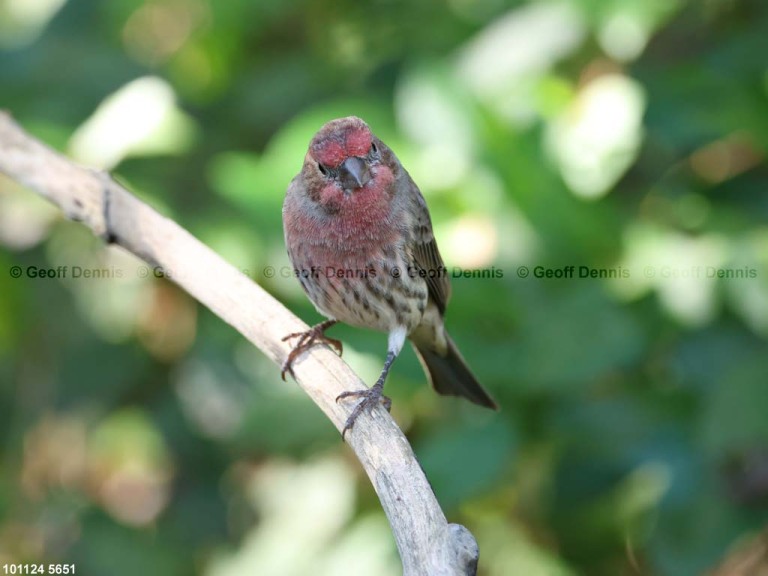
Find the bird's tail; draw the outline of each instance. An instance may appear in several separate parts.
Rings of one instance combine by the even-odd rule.
[[[433,388],[440,394],[445,395],[462,396],[476,404],[493,409],[499,409],[496,403],[478,382],[470,370],[450,337],[446,333],[447,346],[446,353],[442,355],[427,346],[414,344],[414,348],[431,381]]]

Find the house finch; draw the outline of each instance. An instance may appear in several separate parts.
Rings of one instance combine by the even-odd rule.
[[[320,342],[331,344],[341,355],[342,343],[324,336],[325,330],[337,322],[388,332],[388,346],[385,364],[377,382],[369,390],[344,392],[335,399],[360,398],[346,421],[342,435],[352,428],[358,416],[382,402],[388,410],[392,402],[382,394],[385,379],[406,338],[410,339],[437,392],[446,395],[462,396],[479,405],[497,409],[496,404],[471,373],[444,327],[443,318],[450,295],[449,279],[434,238],[428,208],[418,188],[392,151],[372,133],[366,123],[356,116],[328,121],[312,139],[301,171],[289,184],[283,207],[283,223],[288,254],[303,288],[319,312],[329,319],[304,332],[287,335],[284,339],[300,338],[283,365],[283,378],[300,352]]]

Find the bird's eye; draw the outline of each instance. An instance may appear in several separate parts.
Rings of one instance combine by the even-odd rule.
[[[374,154],[378,153],[378,149],[374,141],[371,144],[371,152]]]
[[[329,171],[327,167],[322,164],[318,163],[318,168],[320,171],[324,176],[328,176],[329,175]]]

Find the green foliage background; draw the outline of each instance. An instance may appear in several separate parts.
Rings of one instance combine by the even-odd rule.
[[[359,114],[396,152],[424,191],[447,265],[498,271],[495,278],[456,278],[447,324],[473,369],[503,407],[497,414],[432,394],[411,351],[398,359],[386,390],[449,519],[467,525],[480,541],[482,575],[688,575],[708,570],[768,520],[768,204],[765,153],[768,146],[768,6],[759,0],[576,0],[558,3],[493,0],[351,1],[74,0],[25,2],[2,0],[0,4],[0,105],[36,136],[85,164],[108,167],[125,185],[220,252],[311,324],[319,319],[294,279],[286,276],[280,210],[285,187],[300,167],[309,138],[327,119]],[[0,563],[75,563],[78,574],[372,574],[399,574],[396,550],[374,492],[337,433],[297,388],[231,329],[131,256],[103,244],[27,191],[0,179]],[[384,335],[339,326],[347,361],[369,382],[377,375],[386,349]],[[617,279],[579,279],[580,266],[624,272]],[[574,265],[576,278],[537,278],[537,268],[559,271]],[[67,278],[32,278],[29,270],[67,268]],[[73,278],[75,268],[107,270],[107,278]],[[735,271],[747,278],[709,278],[718,269]],[[22,266],[22,278],[11,278],[11,266]]]

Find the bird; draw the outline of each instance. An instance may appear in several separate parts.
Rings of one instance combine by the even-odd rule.
[[[344,347],[339,340],[328,337],[324,332],[338,322],[388,333],[387,355],[380,376],[368,390],[342,392],[335,401],[358,400],[345,422],[342,437],[352,428],[359,416],[381,403],[389,411],[392,401],[383,394],[384,383],[406,340],[410,340],[434,388],[439,394],[463,397],[480,406],[498,410],[496,402],[475,378],[445,328],[444,317],[451,294],[450,279],[436,242],[427,205],[419,189],[391,149],[376,136],[361,118],[351,116],[332,120],[323,125],[311,140],[300,171],[288,185],[282,211],[285,242],[294,273],[317,311],[327,319],[306,331],[287,334],[283,341],[297,340],[282,366],[282,378],[288,372],[293,376],[293,364],[298,356],[315,345],[323,343],[330,345],[341,355]]]

